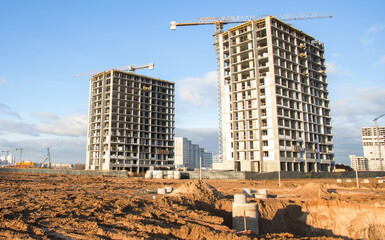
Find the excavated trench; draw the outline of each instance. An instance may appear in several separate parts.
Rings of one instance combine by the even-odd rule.
[[[372,204],[363,204],[349,203],[338,200],[325,200],[321,199],[306,202],[274,199],[259,200],[259,209],[260,217],[259,222],[260,234],[287,232],[299,236],[318,236],[341,237],[345,239],[385,239],[385,206],[376,206]]]
[[[265,200],[258,200],[259,216],[259,234],[263,235],[274,233],[290,233],[296,236],[311,237],[316,237],[323,236],[347,239],[385,239],[385,207],[366,204],[354,204],[336,200],[319,200],[306,202],[300,201],[273,199],[267,199]],[[223,224],[232,229],[232,216],[231,209],[221,210],[210,207],[204,204],[197,205],[214,215],[223,219]]]
[[[274,198],[259,200],[249,199],[251,202],[258,202],[259,220],[259,234],[264,235],[274,233],[289,233],[295,236],[312,237],[316,237],[323,236],[346,239],[385,239],[385,202],[377,199],[373,199],[365,194],[360,197],[356,195],[345,198],[338,198],[336,194],[330,194],[324,198],[319,197],[288,199],[280,199]],[[215,216],[219,217],[223,219],[223,224],[232,230],[232,200],[231,196],[227,196],[221,199],[221,204],[214,207],[213,202],[198,201],[194,204],[196,208],[204,210]],[[314,191],[318,192],[316,188],[310,190],[307,188],[308,192]]]

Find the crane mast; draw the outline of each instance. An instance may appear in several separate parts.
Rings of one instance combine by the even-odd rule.
[[[215,42],[214,42],[216,57],[217,79],[217,92],[218,114],[218,134],[219,156],[222,160],[223,146],[222,138],[223,140],[222,129],[222,110],[221,87],[220,64],[219,35],[223,32],[224,25],[232,23],[242,23],[263,18],[270,15],[255,15],[251,16],[240,16],[218,17],[202,17],[191,21],[183,22],[170,21],[170,29],[175,31],[177,26],[184,26],[207,25],[215,25],[215,30],[214,34]],[[274,17],[282,21],[303,20],[309,19],[332,18],[332,15],[328,13],[302,13],[300,14],[282,14]]]

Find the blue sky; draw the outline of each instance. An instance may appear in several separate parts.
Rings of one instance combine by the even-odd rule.
[[[22,160],[42,161],[46,156],[46,147],[50,147],[53,162],[85,163],[87,111],[89,86],[88,77],[73,78],[73,74],[134,64],[144,65],[154,61],[155,67],[154,71],[138,70],[139,74],[176,82],[176,132],[178,136],[185,136],[209,150],[217,151],[217,120],[214,40],[212,36],[214,26],[181,27],[171,32],[169,25],[170,21],[188,21],[199,17],[234,16],[244,16],[265,14],[276,15],[286,13],[331,13],[334,18],[314,20],[292,21],[292,25],[325,43],[330,97],[331,101],[336,162],[348,163],[348,154],[362,155],[360,128],[364,126],[374,126],[371,120],[385,112],[385,18],[383,14],[385,3],[381,1],[244,1],[240,4],[233,1],[94,1],[2,1],[0,5],[0,151],[12,150],[18,160],[19,154],[14,148],[25,148]],[[378,125],[385,125],[385,117],[378,121]]]

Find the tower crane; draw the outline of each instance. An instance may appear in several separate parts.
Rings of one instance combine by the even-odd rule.
[[[40,165],[41,169],[42,168],[44,163],[48,160],[48,168],[51,168],[51,164],[50,151],[48,146],[47,149],[47,156],[44,160]]]
[[[380,167],[380,171],[384,170],[383,169],[382,162],[381,152],[381,148],[379,138],[379,129],[377,124],[377,120],[385,116],[385,114],[380,115],[382,116],[377,117],[374,119],[373,120],[373,121],[375,124],[377,135],[378,153],[379,152]]]
[[[105,72],[113,70],[125,71],[129,71],[134,72],[138,69],[149,68],[149,70],[153,70],[154,68],[154,63],[150,63],[150,64],[142,66],[131,65],[114,68],[107,69],[100,71],[96,71],[80,73],[74,75],[74,77],[78,77],[95,75],[102,72]]]
[[[25,151],[25,148],[16,148],[16,151],[19,151],[20,149],[20,162],[22,162],[22,153],[24,149]]]
[[[218,120],[219,124],[218,128],[219,144],[219,156],[221,157],[223,152],[222,133],[222,122],[221,89],[220,62],[219,39],[219,35],[223,32],[223,28],[225,24],[236,23],[242,23],[247,22],[253,20],[257,20],[268,16],[270,15],[256,15],[252,16],[240,16],[218,17],[203,17],[190,21],[185,22],[181,22],[171,21],[170,26],[171,30],[176,30],[176,27],[183,26],[208,25],[215,25],[215,30],[214,35],[215,41],[214,43],[216,55],[217,79],[217,92],[218,114]],[[303,13],[299,14],[282,14],[274,17],[282,21],[300,20],[313,19],[328,18],[332,18],[332,15],[328,13]]]
[[[377,124],[377,120],[385,116],[385,114],[382,114],[382,115],[372,120],[375,122],[376,126]]]

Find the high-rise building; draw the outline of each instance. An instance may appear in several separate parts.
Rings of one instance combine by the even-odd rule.
[[[210,168],[212,167],[213,163],[214,153],[212,152],[210,152],[206,150],[204,150],[203,155],[203,166]]]
[[[320,171],[331,171],[335,165],[331,119],[324,53],[324,45],[311,36],[273,17],[267,17],[262,19],[250,21],[232,28],[218,36],[221,85],[221,114],[223,147],[223,161],[217,168],[240,171],[267,172],[276,171],[299,171],[303,172]]]
[[[185,167],[190,168],[194,168],[193,163],[190,156],[192,155],[190,154],[191,148],[191,141],[184,137],[175,137],[174,140],[174,144],[175,148],[174,150],[175,166],[178,168]]]
[[[200,162],[202,159],[202,167],[209,167],[212,163],[212,157],[210,158],[213,154],[212,152],[209,152],[202,148],[197,144],[193,144],[190,140],[184,137],[175,137],[175,162],[175,166],[180,168],[184,167],[189,169],[200,168]]]
[[[14,165],[15,163],[15,156],[12,154],[7,154],[9,155],[4,155],[0,157],[0,165]]]
[[[365,127],[361,128],[364,157],[368,159],[368,166],[370,171],[385,171],[385,127],[378,127],[378,133],[377,131],[377,127]]]
[[[354,170],[361,171],[365,171],[369,170],[368,161],[368,159],[367,158],[354,155],[350,155],[349,158],[350,158],[351,166]]]
[[[90,92],[88,126],[87,143],[86,170],[126,170],[134,172],[143,172],[151,167],[167,169],[174,167],[174,148],[173,144],[174,136],[174,83],[129,72],[110,70],[93,76],[90,80]]]

